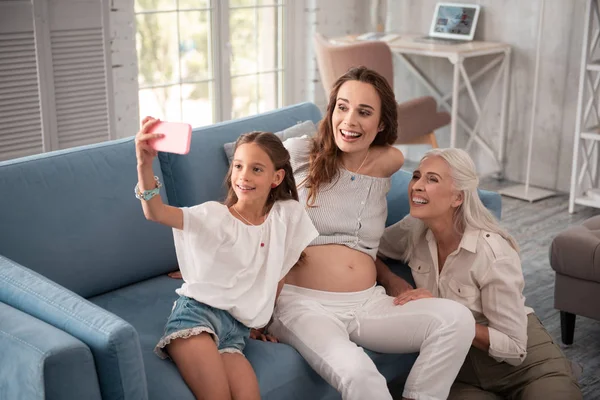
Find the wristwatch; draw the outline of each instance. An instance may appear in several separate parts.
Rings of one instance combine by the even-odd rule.
[[[155,188],[150,190],[146,190],[142,192],[139,189],[139,183],[135,185],[134,190],[135,197],[140,200],[148,201],[149,200],[158,194],[159,194],[160,189],[162,186],[162,184],[157,176],[154,176],[154,180],[156,181],[156,186]]]

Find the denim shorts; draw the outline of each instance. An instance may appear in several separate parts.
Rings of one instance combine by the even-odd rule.
[[[168,357],[165,347],[173,340],[179,338],[188,338],[206,332],[210,334],[214,340],[220,353],[237,353],[241,354],[245,346],[245,338],[249,337],[250,329],[238,321],[226,311],[212,307],[185,296],[180,296],[175,303],[166,325],[164,334],[156,346],[154,352],[163,359]]]

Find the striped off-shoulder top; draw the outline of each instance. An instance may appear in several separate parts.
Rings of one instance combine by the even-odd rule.
[[[300,185],[298,191],[300,202],[305,205],[307,212],[320,235],[311,242],[310,246],[330,244],[337,244],[344,245],[370,255],[375,260],[380,240],[384,231],[387,214],[387,205],[386,196],[391,186],[391,178],[382,178],[352,173],[345,169],[341,168],[337,177],[331,182],[322,186],[317,194],[315,204],[311,207],[307,206],[308,189],[302,183],[306,178],[309,168],[309,156],[313,139],[305,137],[287,139],[284,144],[291,156],[291,162],[296,184]]]

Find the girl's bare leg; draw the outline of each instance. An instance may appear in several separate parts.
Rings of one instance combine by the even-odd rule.
[[[228,379],[229,385],[233,400],[260,400],[260,392],[257,379],[254,371],[248,360],[242,355],[238,353],[222,353],[222,357]]]
[[[231,400],[231,392],[229,386],[224,362],[211,335],[207,333],[200,334],[189,338],[179,338],[172,341],[167,347],[168,353],[177,366],[184,380],[195,396],[199,400]]]

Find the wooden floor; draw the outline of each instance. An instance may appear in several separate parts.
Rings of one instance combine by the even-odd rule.
[[[533,203],[503,196],[502,201],[502,215],[501,224],[515,237],[521,248],[521,256],[526,285],[524,291],[527,306],[532,307],[556,342],[560,344],[567,357],[580,363],[584,367],[580,383],[585,400],[600,400],[600,321],[577,316],[574,344],[570,346],[564,346],[560,339],[560,323],[558,311],[553,308],[554,281],[554,273],[549,264],[549,247],[553,238],[559,233],[569,227],[580,223],[590,217],[600,214],[600,209],[577,206],[574,214],[568,214],[568,194],[559,195]],[[488,179],[481,182],[481,187],[490,190],[497,190],[512,183]]]

